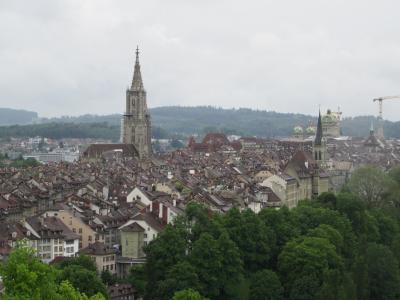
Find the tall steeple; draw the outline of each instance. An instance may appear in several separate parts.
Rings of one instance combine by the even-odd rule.
[[[139,58],[139,49],[137,45],[136,54],[136,58],[134,70],[133,78],[131,86],[131,90],[136,91],[144,90],[143,84],[140,67]]]
[[[322,121],[320,109],[319,111],[318,122],[317,126],[317,130],[314,142],[313,143],[313,148],[314,158],[317,163],[319,167],[324,167],[327,159],[328,159],[327,147],[326,146],[326,141],[323,135]]]
[[[322,140],[323,134],[322,128],[321,113],[319,109],[319,114],[317,128],[316,136],[315,138],[314,145],[320,146],[322,144]]]
[[[136,52],[136,58],[133,77],[131,87],[126,92],[126,111],[124,115],[124,121],[122,133],[122,142],[126,144],[133,144],[137,149],[140,158],[150,157],[152,153],[151,144],[151,118],[147,108],[146,90],[144,90],[139,61],[139,50],[137,47]]]

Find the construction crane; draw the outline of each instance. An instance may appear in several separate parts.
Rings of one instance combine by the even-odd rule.
[[[379,105],[378,130],[377,134],[380,139],[384,140],[383,120],[383,100],[400,99],[400,96],[384,96],[386,97],[381,97],[373,99],[373,102],[379,101]]]
[[[379,117],[382,121],[382,106],[383,100],[396,99],[400,99],[400,96],[384,96],[386,97],[381,97],[373,99],[373,103],[374,102],[378,101],[379,103]]]

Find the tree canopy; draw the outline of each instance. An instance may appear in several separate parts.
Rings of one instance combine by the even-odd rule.
[[[396,299],[400,296],[398,288],[400,287],[399,276],[400,224],[391,201],[388,205],[371,205],[357,193],[345,188],[340,194],[325,193],[311,201],[302,201],[298,207],[291,209],[264,209],[258,215],[249,210],[240,211],[234,208],[224,214],[212,213],[199,204],[192,203],[187,206],[186,214],[181,216],[145,248],[148,259],[141,277],[145,299],[170,299],[180,291],[191,295],[195,290],[199,297],[206,297],[210,299],[333,299]]]
[[[0,273],[5,287],[4,300],[25,300],[32,299],[37,300],[48,299],[61,300],[65,299],[69,300],[102,300],[106,299],[106,295],[98,293],[91,295],[86,295],[80,291],[68,281],[57,279],[59,270],[49,265],[41,262],[35,255],[34,251],[22,243],[12,252],[6,261],[0,266]]]

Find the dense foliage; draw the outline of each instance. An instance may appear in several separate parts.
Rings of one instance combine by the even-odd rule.
[[[150,109],[153,127],[153,138],[172,138],[177,135],[183,135],[202,134],[210,132],[222,132],[228,134],[247,135],[265,137],[273,137],[292,136],[294,127],[299,125],[307,127],[310,122],[316,124],[316,117],[309,115],[272,112],[274,111],[255,110],[243,108],[237,109],[225,109],[208,106],[190,107],[182,107],[173,106],[154,108]],[[77,117],[64,117],[39,120],[47,125],[32,125],[32,129],[15,127],[0,128],[0,137],[11,136],[21,136],[21,132],[31,136],[38,135],[52,137],[82,137],[105,138],[118,140],[121,121],[121,115],[115,114],[102,116],[92,115],[85,115]],[[371,116],[362,116],[351,118],[345,118],[342,122],[342,134],[358,137],[364,137],[368,136],[371,123],[377,124],[377,119]],[[384,130],[387,137],[400,138],[400,122],[384,121]],[[64,131],[65,123],[76,123],[69,127]],[[61,127],[54,124],[63,124]],[[317,111],[312,112],[315,116]]]
[[[34,254],[33,250],[23,245],[19,245],[11,254],[6,261],[0,267],[0,274],[4,283],[5,291],[2,299],[9,300],[43,300],[47,299],[58,300],[102,300],[106,299],[104,295],[97,293],[89,296],[81,292],[67,280],[59,278],[59,270],[47,264],[41,262]]]
[[[204,297],[211,299],[368,299],[398,299],[400,295],[400,276],[399,269],[400,247],[400,225],[397,213],[400,184],[400,169],[392,170],[389,175],[368,167],[356,171],[348,186],[340,194],[325,193],[312,201],[303,201],[298,207],[291,210],[284,208],[278,210],[266,209],[257,214],[249,210],[232,209],[225,214],[212,214],[204,207],[195,203],[188,204],[185,215],[180,217],[146,247],[147,265],[132,270],[129,281],[140,286],[140,292],[148,299],[200,299]],[[373,193],[374,201],[365,189],[375,181],[378,174],[382,193]],[[182,295],[191,295],[186,298],[178,298]]]
[[[88,138],[107,139],[116,142],[120,139],[120,126],[108,124],[104,122],[102,123],[49,123],[24,125],[0,126],[0,139],[15,137],[19,137],[23,138],[41,136],[53,139],[72,138]],[[164,129],[157,127],[153,127],[152,132],[153,138],[161,139],[170,137],[169,135]]]
[[[316,116],[298,114],[282,113],[270,111],[246,109],[247,108],[233,109],[225,109],[208,106],[191,107],[187,107],[169,106],[171,107],[159,107],[150,109],[153,124],[164,129],[170,133],[189,134],[213,132],[220,131],[228,134],[253,135],[264,137],[289,136],[292,135],[294,127],[300,125],[307,127],[311,121],[316,124]],[[377,118],[370,116],[361,116],[357,117],[349,117],[342,120],[342,134],[359,137],[364,137],[368,135],[371,122],[378,123]],[[85,115],[77,117],[65,117],[49,119],[43,119],[44,122],[68,122],[83,123],[106,122],[112,125],[119,125],[121,116],[116,114],[103,116]],[[400,138],[400,122],[396,122],[384,121],[384,127],[386,136]],[[310,112],[316,115],[318,111]]]
[[[6,154],[1,154],[0,152],[0,167],[8,167],[21,168],[34,167],[39,165],[39,162],[36,160],[32,158],[25,159],[21,156],[18,158],[13,160],[9,160]]]
[[[88,296],[93,296],[100,293],[105,297],[107,296],[107,290],[105,285],[102,280],[97,274],[96,265],[90,257],[86,256],[79,256],[79,257],[68,259],[61,262],[56,268],[60,271],[58,274],[58,282],[67,281],[71,283],[73,287],[77,289]]]
[[[41,136],[54,139],[69,138],[93,138],[118,140],[120,133],[120,126],[113,125],[113,126],[106,123],[88,123],[84,124],[68,123],[45,123],[47,124],[16,125],[4,127],[0,127],[0,138],[15,137],[32,137]]]

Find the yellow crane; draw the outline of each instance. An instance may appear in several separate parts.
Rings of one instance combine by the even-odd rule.
[[[383,101],[385,100],[400,99],[400,96],[383,96],[385,97],[380,97],[373,99],[373,102],[379,101],[379,113],[378,120],[379,118],[378,133],[378,137],[382,139],[384,139],[383,124]]]

